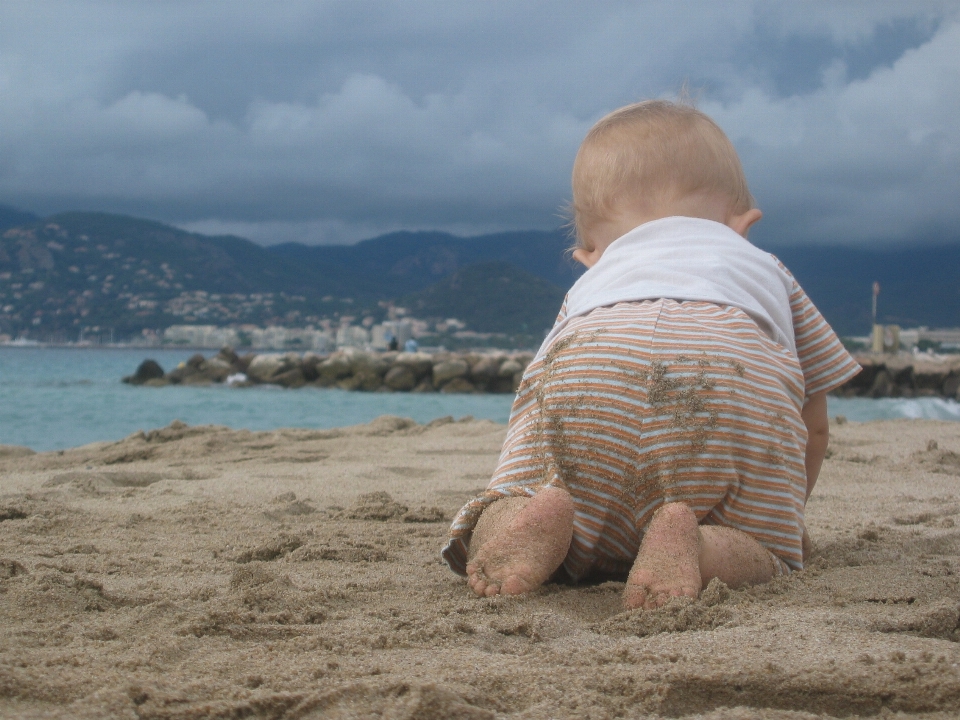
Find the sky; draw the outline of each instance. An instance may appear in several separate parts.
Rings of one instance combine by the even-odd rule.
[[[901,245],[908,243],[960,243],[960,3],[919,0],[698,1],[462,0],[335,1],[189,0],[4,0],[0,12],[0,203],[45,215],[64,210],[98,210],[147,217],[208,234],[233,233],[260,242],[350,243],[395,230],[444,230],[463,235],[561,226],[575,151],[590,126],[607,112],[638,99],[675,97],[682,86],[727,132],[740,153],[753,193],[765,216],[750,238],[767,246],[807,244]]]

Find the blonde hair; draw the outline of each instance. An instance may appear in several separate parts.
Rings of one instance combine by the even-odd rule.
[[[581,145],[575,160],[572,175],[571,219],[578,245],[582,246],[584,226],[592,221],[605,220],[614,206],[624,202],[653,207],[697,195],[718,195],[729,199],[731,212],[737,214],[751,210],[753,202],[740,161],[732,144],[720,127],[706,115],[690,105],[660,100],[651,100],[628,105],[605,116],[592,127]]]

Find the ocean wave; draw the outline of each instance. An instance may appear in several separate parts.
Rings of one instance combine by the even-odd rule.
[[[831,417],[841,415],[852,421],[863,422],[876,420],[899,419],[926,419],[960,421],[960,403],[948,399],[927,397],[921,398],[882,398],[878,399],[860,398],[844,398],[828,397],[828,412]]]

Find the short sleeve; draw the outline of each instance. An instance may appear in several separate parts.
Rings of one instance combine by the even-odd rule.
[[[555,325],[559,324],[565,320],[567,316],[567,303],[568,295],[565,295],[560,309],[557,317],[555,321]]]
[[[805,393],[807,397],[817,393],[834,389],[842,385],[861,371],[861,367],[843,346],[836,334],[794,278],[790,299],[790,305],[798,357],[805,383]],[[781,263],[781,268],[789,273]]]

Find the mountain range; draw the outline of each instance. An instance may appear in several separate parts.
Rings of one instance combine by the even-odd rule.
[[[70,212],[42,218],[0,205],[0,333],[61,340],[76,339],[81,329],[109,328],[121,338],[174,324],[316,324],[345,316],[383,318],[390,303],[406,307],[417,317],[458,317],[470,330],[539,336],[552,323],[564,293],[580,272],[565,252],[570,242],[564,230],[513,232],[463,238],[439,232],[397,232],[348,246],[309,246],[293,243],[264,247],[237,236],[204,236],[152,221],[104,213]],[[840,334],[867,334],[870,322],[871,283],[880,281],[879,319],[904,326],[952,327],[960,325],[960,237],[957,244],[886,249],[805,246],[773,248]]]

